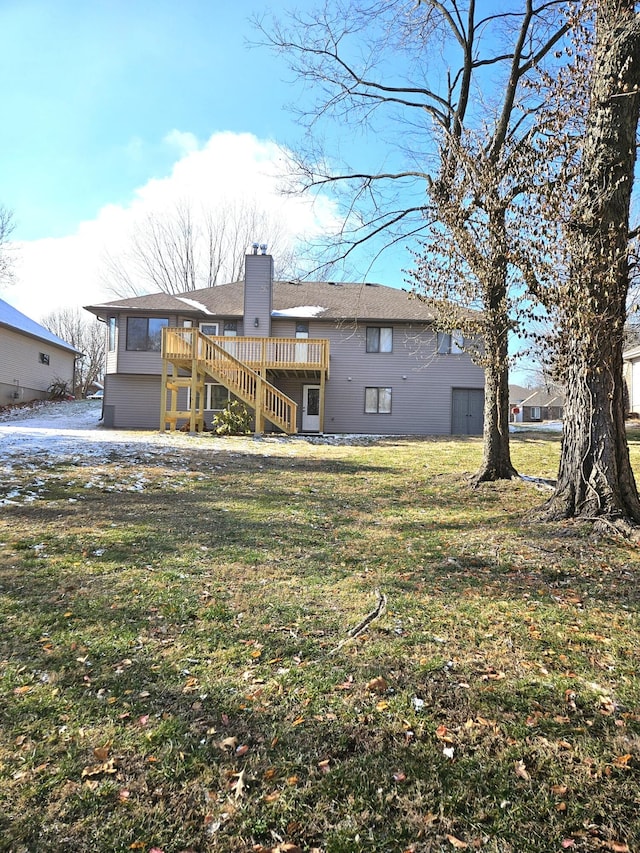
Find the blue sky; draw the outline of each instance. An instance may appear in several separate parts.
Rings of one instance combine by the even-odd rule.
[[[282,58],[266,48],[248,46],[260,38],[249,19],[270,9],[252,0],[21,0],[2,0],[0,7],[0,50],[3,132],[0,136],[0,203],[14,211],[18,282],[2,291],[2,298],[36,320],[57,309],[113,300],[102,279],[105,251],[117,253],[135,226],[147,213],[189,197],[206,204],[211,200],[253,195],[259,204],[279,217],[289,235],[310,237],[330,230],[339,221],[336,208],[330,200],[286,199],[278,192],[279,178],[286,166],[280,146],[298,145],[303,132],[285,106],[306,96]],[[326,142],[331,154],[349,150],[358,166],[365,157],[389,168],[395,153],[383,135],[365,137],[335,126]],[[372,252],[366,251],[353,275],[399,287],[406,286],[404,269],[411,267],[411,255],[401,245],[367,268]],[[273,3],[278,13],[285,8],[316,9],[318,0]],[[443,57],[433,56],[433,70],[442,73]],[[389,125],[392,141],[397,141],[398,125]]]
[[[88,0],[5,0],[0,7],[0,38],[3,69],[3,132],[0,144],[2,202],[14,210],[19,225],[14,237],[27,240],[68,235],[81,221],[91,219],[104,204],[126,204],[137,186],[168,173],[178,153],[161,141],[175,129],[205,140],[216,131],[252,132],[259,138],[283,141],[292,134],[291,119],[282,107],[288,96],[284,66],[267,50],[248,49],[246,39],[255,35],[247,20],[255,7],[251,2],[224,3],[195,0]]]
[[[112,299],[100,278],[104,251],[117,252],[136,221],[152,210],[189,198],[205,204],[215,197],[255,195],[260,208],[276,211],[290,233],[310,236],[335,223],[335,208],[307,200],[286,201],[277,189],[284,164],[278,146],[294,144],[302,132],[284,106],[298,95],[286,63],[268,49],[248,46],[259,37],[249,18],[268,9],[249,0],[228,3],[194,0],[5,0],[0,5],[0,60],[4,84],[2,95],[3,133],[0,137],[0,203],[14,211],[18,283],[3,290],[2,297],[35,320],[54,310]],[[403,285],[399,264],[395,264],[395,284]]]

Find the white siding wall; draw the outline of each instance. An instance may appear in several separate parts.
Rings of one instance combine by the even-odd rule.
[[[38,340],[2,327],[0,331],[0,405],[36,399],[42,399],[48,396],[47,389],[55,380],[64,380],[72,389],[73,381],[74,354],[48,342]],[[41,364],[39,353],[46,353],[49,357],[49,365]],[[20,396],[16,399],[13,395],[17,388]]]
[[[640,358],[632,362],[631,367],[630,411],[640,414]]]

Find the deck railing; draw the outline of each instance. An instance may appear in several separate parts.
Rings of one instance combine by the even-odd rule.
[[[239,361],[257,371],[264,369],[298,371],[311,370],[323,372],[328,376],[329,366],[329,341],[325,339],[274,338],[252,337],[208,336],[196,329],[187,327],[163,329],[163,357],[171,359],[202,357],[204,341],[208,340],[212,341]]]

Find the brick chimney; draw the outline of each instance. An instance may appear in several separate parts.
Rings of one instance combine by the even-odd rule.
[[[251,253],[246,255],[245,262],[244,301],[244,336],[269,337],[271,332],[272,293],[273,277],[273,257],[267,253],[267,245],[254,243]]]

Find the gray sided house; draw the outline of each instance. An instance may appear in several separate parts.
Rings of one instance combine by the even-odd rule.
[[[189,292],[180,296],[161,293],[86,307],[106,324],[107,346],[104,398],[104,424],[116,428],[202,429],[231,398],[241,399],[255,414],[255,432],[351,433],[391,435],[480,434],[483,426],[484,373],[462,349],[456,335],[436,334],[430,308],[404,291],[381,285],[273,281],[273,259],[268,254],[247,254],[244,281]]]
[[[70,391],[74,386],[74,370],[76,358],[81,355],[75,348],[17,310],[4,301],[0,299],[0,406],[48,398],[50,385],[59,381],[66,383]]]

